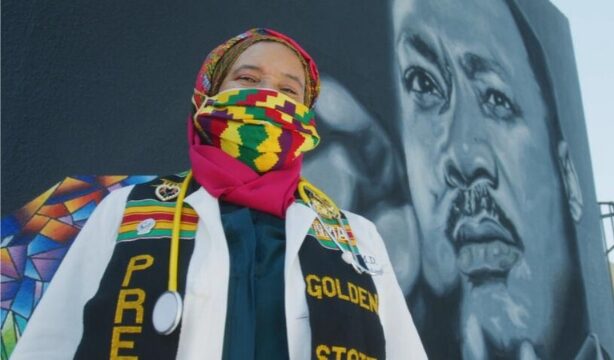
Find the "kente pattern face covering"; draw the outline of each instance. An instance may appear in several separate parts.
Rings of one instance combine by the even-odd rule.
[[[194,127],[204,142],[220,149],[232,157],[247,165],[257,172],[262,173],[283,168],[299,157],[303,153],[311,150],[318,145],[320,138],[316,130],[314,112],[304,105],[277,91],[268,89],[231,89],[210,97],[205,97],[199,107],[193,99],[196,109],[193,119]]]

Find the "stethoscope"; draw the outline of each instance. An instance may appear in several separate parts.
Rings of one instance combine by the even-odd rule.
[[[159,296],[154,306],[152,320],[155,331],[162,335],[170,335],[179,325],[183,311],[183,300],[177,289],[178,278],[179,249],[181,225],[181,218],[184,199],[192,177],[193,172],[189,171],[181,186],[174,210],[172,231],[169,255],[168,284],[167,290]],[[302,177],[297,187],[301,198],[316,214],[317,218],[338,249],[342,252],[341,257],[343,261],[351,265],[358,274],[365,273],[373,276],[382,274],[382,269],[371,269],[362,265],[359,260],[360,253],[357,248],[349,244],[350,237],[342,221],[341,212],[328,196],[312,185]],[[349,250],[342,246],[340,238],[321,217],[324,212],[332,217],[337,221],[344,238],[348,240],[348,246]],[[318,204],[313,200],[318,199]]]
[[[180,322],[183,309],[183,302],[181,296],[177,290],[178,276],[179,248],[179,238],[181,227],[181,218],[184,199],[192,177],[192,173],[190,170],[182,183],[181,187],[174,210],[172,231],[169,255],[168,284],[167,291],[160,295],[156,302],[154,307],[152,320],[154,328],[159,334],[168,335],[172,333],[177,327]]]

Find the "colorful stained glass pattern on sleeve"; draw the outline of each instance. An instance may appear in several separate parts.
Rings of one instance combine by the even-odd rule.
[[[95,208],[110,191],[126,186],[152,180],[156,176],[76,176],[68,177],[12,214],[1,219],[1,245],[0,249],[1,259],[1,360],[8,359],[25,328],[34,309],[39,302],[54,274],[71,244]]]

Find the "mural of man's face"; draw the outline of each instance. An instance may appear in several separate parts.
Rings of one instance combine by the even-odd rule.
[[[560,175],[558,157],[551,149],[546,108],[520,33],[506,4],[501,1],[458,0],[422,1],[397,0],[394,4],[395,44],[401,111],[402,131],[411,193],[420,228],[422,284],[438,297],[445,297],[454,291],[460,293],[459,322],[463,354],[471,359],[486,356],[486,342],[504,352],[535,351],[543,355],[548,354],[563,320],[571,272],[570,235],[566,231],[566,199]]]

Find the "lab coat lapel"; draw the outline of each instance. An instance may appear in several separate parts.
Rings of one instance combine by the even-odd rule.
[[[199,219],[195,240],[195,246],[188,270],[180,339],[178,348],[177,359],[215,358],[222,359],[227,308],[230,261],[227,243],[222,224],[218,200],[212,196],[201,187],[184,200],[198,213]]]
[[[295,202],[287,209],[286,216],[286,222],[285,226],[286,234],[286,268],[294,262],[298,260],[298,253],[309,229],[316,217],[316,213],[308,207],[300,203]]]
[[[311,349],[311,333],[309,325],[309,318],[305,293],[305,286],[298,256],[299,251],[304,240],[311,225],[315,219],[316,215],[310,208],[302,204],[295,202],[287,209],[286,216],[286,242],[285,271],[284,275],[285,283],[285,305],[289,354],[291,359],[305,359],[309,358]]]

